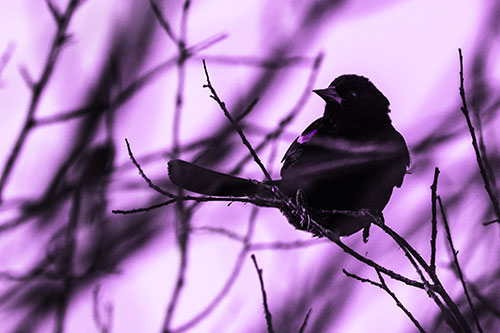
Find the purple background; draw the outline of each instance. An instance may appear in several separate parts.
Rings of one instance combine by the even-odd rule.
[[[256,146],[298,103],[307,86],[313,60],[321,51],[325,55],[311,88],[325,88],[338,74],[355,73],[368,77],[390,99],[393,124],[405,137],[412,155],[412,173],[407,175],[401,189],[396,189],[384,213],[386,220],[428,259],[431,210],[430,189],[435,165],[441,169],[439,192],[445,203],[455,244],[467,280],[499,311],[498,278],[493,278],[500,268],[498,223],[485,227],[481,223],[495,218],[479,174],[464,117],[460,111],[458,47],[464,52],[466,88],[471,109],[480,111],[486,148],[494,167],[498,167],[498,88],[500,77],[498,30],[500,8],[495,1],[379,1],[368,6],[365,1],[215,1],[192,1],[187,18],[187,47],[225,33],[227,37],[189,58],[185,64],[183,96],[179,129],[180,157],[222,171],[229,171],[248,153],[207,91],[201,59],[206,59],[211,81],[233,115],[240,113],[258,96],[259,102],[243,123],[250,142]],[[99,311],[106,321],[106,307],[112,307],[111,332],[157,332],[161,329],[179,269],[179,251],[176,240],[176,218],[174,206],[127,216],[111,214],[111,210],[143,207],[166,200],[147,187],[128,158],[125,137],[145,172],[156,184],[174,190],[167,180],[166,162],[171,158],[176,94],[179,86],[179,69],[173,60],[118,104],[111,103],[148,71],[177,55],[178,49],[160,26],[148,1],[86,1],[77,9],[68,30],[72,38],[65,44],[35,112],[37,120],[91,105],[90,111],[68,121],[59,121],[31,129],[3,192],[0,234],[0,319],[2,332],[17,330],[52,331],[57,320],[58,294],[66,292],[69,300],[63,322],[67,332],[98,332],[93,294],[99,284]],[[264,277],[269,304],[277,332],[297,331],[309,307],[313,309],[308,328],[312,332],[401,332],[416,331],[409,320],[384,291],[345,277],[341,268],[376,280],[374,271],[352,259],[331,243],[293,229],[276,210],[260,209],[257,214],[252,244],[304,241],[309,245],[292,250],[251,250],[243,256],[241,271],[218,306],[189,332],[256,332],[265,330],[261,292],[250,254],[255,252]],[[4,55],[0,64],[0,136],[0,163],[2,170],[22,128],[32,96],[18,69],[25,68],[36,81],[40,77],[57,27],[44,1],[0,1],[0,51]],[[243,244],[218,233],[195,231],[190,233],[187,272],[171,326],[174,331],[203,311],[223,287],[234,268]],[[70,221],[75,192],[66,193],[30,213],[26,205],[41,200],[53,181],[82,186],[72,266],[73,274],[86,273],[67,290],[58,281],[35,274],[33,267],[49,270],[58,265],[50,258],[68,250],[61,246],[61,233]],[[277,178],[281,159],[291,141],[322,112],[324,101],[306,90],[307,99],[279,140],[270,142],[259,155]],[[221,227],[245,236],[253,207],[244,204],[206,203],[193,210],[192,227]],[[418,278],[399,247],[375,227],[366,245],[358,233],[344,241],[376,261],[406,275]],[[442,326],[437,308],[424,292],[387,279],[391,288],[428,331]],[[105,143],[114,146],[113,174],[95,184],[79,179],[94,148]],[[462,287],[451,269],[451,255],[440,223],[437,244],[438,273],[452,297],[466,313]],[[178,37],[183,1],[159,1],[163,13]],[[249,161],[238,175],[259,179],[264,178],[256,165]],[[500,329],[492,314],[481,307],[483,328]],[[224,139],[186,149],[189,144],[219,133]],[[277,62],[280,68],[255,64],[255,60]],[[53,1],[63,11],[67,1]],[[69,163],[68,170],[60,174],[62,164]],[[283,58],[296,57],[285,67]]]

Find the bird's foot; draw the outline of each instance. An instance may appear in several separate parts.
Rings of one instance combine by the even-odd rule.
[[[366,244],[368,242],[370,230],[371,224],[370,222],[365,222],[365,224],[363,230],[363,242]]]
[[[366,243],[368,242],[370,227],[372,223],[379,224],[383,224],[385,223],[383,215],[381,211],[369,209],[360,209],[359,212],[360,216],[364,217],[364,225],[365,223],[363,230],[363,242]]]
[[[311,218],[307,211],[307,206],[305,194],[303,190],[299,189],[298,189],[296,193],[295,204],[295,213],[299,218],[300,229],[304,230],[309,231],[311,227]]]

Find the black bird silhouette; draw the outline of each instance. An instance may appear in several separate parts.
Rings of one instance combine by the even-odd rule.
[[[362,209],[379,212],[385,208],[395,186],[400,187],[410,161],[409,153],[404,138],[393,128],[389,114],[389,101],[367,78],[353,74],[337,77],[327,89],[314,90],[326,103],[323,116],[311,123],[291,145],[282,160],[281,179],[272,182],[292,201],[310,210],[313,216],[322,226],[331,230],[340,236],[346,236],[354,233],[366,226],[366,220],[357,216],[348,216],[344,214],[325,214],[320,211],[345,210],[357,211]],[[173,160],[168,163],[169,177],[173,183],[187,190],[207,195],[230,196],[268,197],[272,194],[266,184],[213,171],[182,160]],[[307,229],[294,212],[282,209],[291,224],[300,229]]]

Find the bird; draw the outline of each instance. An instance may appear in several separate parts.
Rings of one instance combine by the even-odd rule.
[[[192,163],[177,159],[168,162],[169,179],[176,185],[186,190],[206,195],[238,197],[269,198],[276,194],[274,188],[288,200],[306,210],[323,227],[340,236],[348,236],[367,227],[366,219],[354,214],[334,213],[345,211],[359,211],[382,212],[391,197],[394,187],[401,187],[410,164],[410,154],[404,138],[394,127],[390,118],[389,100],[375,86],[368,78],[353,74],[345,74],[334,79],[326,89],[312,90],[327,103],[322,116],[311,123],[292,143],[284,155],[279,179],[261,182],[242,178],[207,169]],[[288,221],[298,229],[311,231],[303,222],[303,216],[290,209],[290,205],[283,205],[281,209]]]

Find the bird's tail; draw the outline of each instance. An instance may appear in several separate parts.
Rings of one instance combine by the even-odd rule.
[[[231,196],[238,197],[255,195],[262,190],[262,186],[250,180],[236,177],[226,174],[210,170],[182,160],[175,159],[168,162],[168,172],[170,180],[176,185],[184,189],[194,192],[207,195],[224,196]]]

